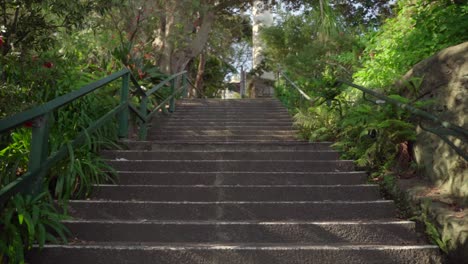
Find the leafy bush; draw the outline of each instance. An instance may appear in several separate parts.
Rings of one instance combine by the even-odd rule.
[[[317,142],[324,141],[333,141],[336,137],[337,129],[336,124],[337,116],[337,112],[327,106],[321,106],[317,107],[310,107],[307,109],[300,109],[298,113],[294,116],[295,124],[298,124],[300,131],[301,136],[306,139]]]
[[[95,133],[88,135],[85,145],[74,149],[69,143],[77,134],[116,105],[116,99],[105,92],[90,95],[56,112],[52,117],[49,147],[52,153],[64,146],[69,146],[69,157],[57,164],[49,171],[43,184],[47,192],[38,196],[24,195],[18,195],[11,199],[0,214],[2,221],[0,225],[5,232],[1,240],[0,255],[7,259],[12,263],[21,263],[24,254],[23,247],[28,250],[34,242],[42,246],[45,240],[55,242],[54,236],[59,235],[63,238],[66,234],[65,227],[59,222],[65,217],[66,201],[71,198],[84,198],[91,193],[94,184],[114,182],[116,177],[112,173],[113,169],[107,165],[98,153],[103,148],[111,146],[116,147],[114,142],[117,138],[115,122],[100,129]],[[10,134],[10,144],[0,151],[0,188],[2,188],[28,171],[27,167],[31,141],[31,130],[27,128],[21,128]],[[53,196],[60,200],[64,210],[59,214],[54,207],[52,198],[49,194],[49,189]],[[13,221],[16,217],[15,212],[21,220]],[[37,215],[36,210],[40,211],[38,217]],[[35,214],[29,218],[28,214]],[[39,225],[35,229],[34,225]]]
[[[363,55],[363,67],[354,74],[356,82],[365,86],[376,87],[386,87],[390,86],[414,65],[424,59],[447,47],[459,44],[468,40],[468,9],[466,4],[456,4],[449,0],[430,1],[426,0],[399,0],[398,5],[399,12],[397,16],[386,21],[382,28],[377,31],[369,33],[367,37],[366,49]]]
[[[34,197],[30,195],[17,195],[12,198],[5,208],[0,216],[0,227],[2,231],[0,234],[0,263],[24,263],[24,249],[29,250],[36,243],[42,248],[46,242],[60,243],[60,241],[66,242],[69,232],[61,222],[67,218],[64,215],[58,212],[53,205],[53,201],[47,191]]]
[[[374,171],[381,170],[389,165],[388,162],[392,163],[398,152],[397,145],[402,142],[414,140],[416,136],[415,130],[415,126],[407,121],[410,115],[407,111],[390,104],[376,105],[369,104],[364,101],[360,101],[350,109],[339,123],[340,130],[338,142],[333,146],[346,153],[345,158],[355,159],[358,165]],[[409,100],[396,95],[388,96],[401,102],[407,103]]]
[[[278,96],[294,115],[303,137],[309,140],[336,140],[335,147],[344,152],[345,158],[356,159],[359,166],[372,170],[384,171],[391,167],[398,150],[398,143],[415,140],[415,125],[411,123],[410,116],[407,112],[389,104],[375,105],[361,98],[362,92],[350,89],[342,89],[332,84],[338,79],[351,79],[368,87],[380,88],[379,92],[405,103],[410,103],[417,107],[426,103],[403,98],[393,86],[394,81],[407,71],[415,64],[443,48],[468,40],[468,9],[466,4],[458,4],[451,1],[402,0],[398,2],[397,16],[386,20],[381,28],[371,30],[365,35],[351,35],[354,30],[339,23],[343,19],[336,15],[335,29],[326,31],[328,38],[322,40],[318,36],[324,32],[314,20],[317,14],[313,11],[298,15],[286,15],[279,24],[262,32],[268,45],[267,51],[274,63],[280,63],[288,76],[315,101],[306,105],[298,92],[282,83],[278,84],[276,90]],[[333,17],[329,9],[325,15]]]
[[[59,109],[50,115],[49,155],[64,146],[68,148],[69,157],[56,164],[45,177],[41,195],[18,194],[4,204],[0,213],[0,263],[23,263],[25,251],[30,250],[33,244],[43,245],[45,241],[57,243],[57,235],[61,241],[66,241],[67,232],[65,227],[61,222],[66,216],[66,202],[72,198],[85,198],[91,193],[93,185],[115,181],[115,176],[110,168],[99,155],[101,149],[111,147],[116,147],[115,142],[117,138],[117,126],[115,121],[88,135],[84,146],[73,148],[70,143],[76,135],[119,104],[120,82],[115,82],[72,103]],[[16,113],[66,94],[122,68],[120,63],[107,63],[109,57],[99,53],[95,53],[86,45],[78,46],[68,45],[72,42],[79,42],[79,38],[88,39],[88,34],[72,34],[67,38],[63,37],[62,46],[53,46],[46,52],[42,52],[40,57],[24,53],[23,60],[11,61],[8,67],[3,68],[4,76],[8,76],[4,84],[5,87],[18,87],[18,89],[6,91],[1,89],[1,94],[8,94],[7,98],[2,97],[0,107],[3,116]],[[29,154],[31,142],[31,128],[20,127],[2,135],[0,139],[0,188],[4,187],[26,173],[28,169]],[[100,50],[100,46],[94,43],[91,49]],[[55,205],[54,199],[58,199],[60,203]]]

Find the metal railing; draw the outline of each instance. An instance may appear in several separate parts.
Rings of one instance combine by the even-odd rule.
[[[367,94],[379,99],[380,99],[380,103],[389,103],[398,107],[424,120],[433,122],[438,127],[432,128],[423,127],[421,120],[419,121],[419,125],[422,129],[431,133],[439,137],[453,149],[456,153],[467,161],[468,161],[468,153],[460,147],[456,146],[454,142],[447,137],[452,136],[461,140],[464,144],[468,144],[468,130],[443,120],[440,118],[425,111],[419,109],[409,104],[398,101],[375,91],[344,80],[339,80],[334,84],[337,86],[342,84],[359,90],[363,92],[364,96]],[[305,100],[315,103],[315,101],[306,93],[283,72],[279,70],[279,75],[283,77],[286,81],[300,93]]]
[[[151,118],[155,114],[168,104],[170,113],[175,111],[176,97],[180,93],[187,95],[187,72],[182,72],[172,75],[146,91],[140,85],[127,68],[120,71],[46,103],[29,110],[4,119],[0,121],[0,133],[7,132],[28,122],[32,121],[32,136],[28,168],[27,172],[0,190],[0,206],[15,194],[25,191],[35,193],[42,187],[42,182],[48,170],[55,164],[66,157],[69,153],[68,146],[79,146],[84,144],[89,134],[94,132],[105,124],[111,121],[114,117],[118,117],[118,136],[123,139],[128,137],[130,112],[134,113],[139,119],[139,138],[145,141],[147,134],[147,124]],[[70,103],[119,79],[122,80],[120,95],[120,104],[90,125],[76,136],[74,140],[49,156],[49,146],[50,115],[56,110]],[[164,87],[171,88],[171,94],[152,110],[148,109],[148,103],[151,96]],[[135,95],[139,97],[140,104],[139,109],[130,103],[130,81],[136,89]],[[182,84],[178,85],[181,77]]]

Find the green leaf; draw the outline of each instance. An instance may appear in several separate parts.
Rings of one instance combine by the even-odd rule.
[[[27,226],[28,230],[28,236],[32,243],[33,238],[35,235],[35,224],[29,214],[25,214],[24,216],[24,220]]]
[[[20,225],[22,225],[24,220],[24,215],[22,214],[18,214],[18,220]]]
[[[46,232],[45,228],[43,224],[39,224],[38,227],[38,234],[37,236],[40,249],[41,247],[42,249],[45,244],[46,238]]]
[[[388,95],[389,98],[396,100],[402,103],[405,103],[406,104],[410,102],[410,99],[404,97],[399,95],[393,94],[392,95]]]

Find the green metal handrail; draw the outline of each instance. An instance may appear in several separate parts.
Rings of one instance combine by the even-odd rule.
[[[456,153],[467,161],[468,161],[468,153],[464,150],[454,144],[447,136],[452,136],[461,140],[464,144],[468,143],[468,130],[443,120],[440,118],[425,111],[416,108],[406,103],[401,102],[367,88],[358,85],[344,80],[339,80],[334,84],[338,85],[342,84],[362,91],[364,95],[368,94],[379,99],[384,103],[387,102],[407,111],[414,115],[437,124],[440,128],[425,128],[420,123],[420,127],[424,130],[436,135],[449,145]],[[286,81],[296,89],[297,89],[304,99],[305,99],[314,103],[316,102],[309,96],[282,71],[279,71],[280,76],[283,76]]]
[[[0,120],[0,133],[4,133],[22,125],[28,121],[32,121],[32,138],[28,169],[28,172],[6,186],[0,190],[0,205],[2,205],[15,194],[25,191],[36,193],[40,190],[44,176],[51,167],[69,154],[68,146],[64,146],[57,151],[48,156],[49,130],[49,118],[52,112],[86,95],[119,79],[123,79],[120,94],[120,104],[112,110],[96,121],[83,131],[77,135],[74,140],[70,142],[71,146],[78,146],[85,143],[88,135],[92,133],[117,116],[119,124],[118,137],[127,139],[129,126],[129,115],[131,111],[139,118],[139,136],[140,140],[145,140],[147,133],[147,124],[153,115],[163,108],[169,102],[169,112],[174,112],[175,108],[176,98],[179,92],[183,91],[183,96],[187,95],[187,72],[185,71],[175,74],[171,76],[152,87],[149,91],[145,91],[139,84],[128,69],[124,69],[109,76],[34,108],[7,118]],[[172,92],[167,98],[148,114],[148,105],[149,97],[165,86],[169,86]],[[130,80],[137,91],[136,96],[140,96],[140,105],[139,110],[130,103]],[[181,88],[177,88],[180,78],[182,78]]]

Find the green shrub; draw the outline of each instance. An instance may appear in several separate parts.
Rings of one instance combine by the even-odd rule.
[[[0,228],[3,232],[0,232],[0,263],[24,263],[24,250],[30,250],[35,243],[42,248],[46,242],[60,243],[60,241],[66,242],[69,232],[61,222],[67,218],[64,215],[58,212],[53,205],[53,200],[47,191],[34,197],[30,195],[17,195],[13,197],[3,210],[0,216]]]
[[[399,0],[398,5],[398,13],[396,17],[387,20],[381,29],[368,34],[366,48],[362,58],[363,67],[357,71],[354,76],[356,82],[369,87],[386,87],[390,86],[417,63],[443,49],[464,42],[468,40],[468,4],[456,4],[449,0],[432,1],[428,0]]]

